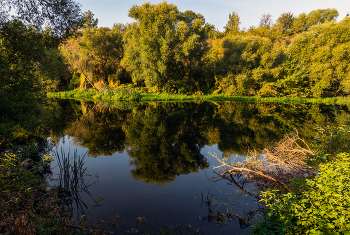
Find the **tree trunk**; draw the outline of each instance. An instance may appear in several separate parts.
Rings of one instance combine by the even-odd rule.
[[[102,69],[103,75],[103,80],[106,85],[109,86],[108,77],[108,75],[106,71],[106,69],[103,65]]]

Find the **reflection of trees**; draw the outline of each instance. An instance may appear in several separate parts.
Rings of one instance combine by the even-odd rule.
[[[93,105],[85,103],[81,104],[83,115],[74,123],[71,126],[67,131],[69,135],[74,136],[73,142],[75,144],[89,149],[88,155],[96,157],[103,155],[108,156],[116,152],[123,153],[125,146],[125,135],[122,130],[122,126],[127,119],[129,111],[114,110],[112,111],[100,105]]]
[[[278,141],[282,139],[285,134],[291,132],[296,128],[299,132],[301,137],[307,140],[312,138],[316,126],[323,126],[326,122],[328,117],[334,117],[333,110],[328,107],[326,109],[321,105],[302,104],[300,105],[274,104],[237,103],[226,102],[219,105],[215,120],[215,125],[220,129],[220,136],[217,144],[220,150],[226,155],[232,154],[247,155],[247,148],[254,149],[262,149],[271,147]]]
[[[203,136],[201,136],[199,131],[200,123],[200,116],[197,116],[197,105],[193,104],[185,104],[184,108],[180,108],[175,105],[167,104],[169,105],[158,105],[155,107],[148,106],[145,110],[135,113],[131,125],[125,127],[126,141],[128,144],[128,154],[131,159],[131,164],[137,168],[131,171],[133,178],[142,180],[147,183],[154,183],[160,185],[173,181],[176,176],[196,172],[200,169],[206,169],[209,165],[207,161],[200,152],[202,147],[199,143],[203,142]]]
[[[297,129],[301,138],[308,142],[314,135],[314,131],[317,126],[322,126],[340,116],[350,116],[346,110],[340,111],[324,105],[301,104],[295,105],[273,104],[237,103],[230,102],[220,103],[153,103],[133,104],[130,108],[122,104],[122,108],[84,102],[78,103],[73,101],[72,105],[75,115],[69,115],[71,121],[73,116],[76,120],[66,125],[66,133],[73,137],[73,142],[78,145],[89,149],[88,155],[96,157],[102,155],[111,155],[116,152],[121,153],[126,149],[131,161],[131,165],[136,168],[131,172],[135,179],[140,179],[147,183],[154,183],[160,185],[173,181],[176,176],[193,172],[198,172],[199,169],[208,167],[208,163],[200,151],[205,145],[213,145],[217,144],[224,157],[228,157],[233,154],[246,155],[248,149],[260,149],[269,148],[282,139],[284,135]]]

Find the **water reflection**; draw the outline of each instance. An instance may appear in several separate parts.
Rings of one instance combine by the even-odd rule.
[[[227,102],[223,103],[152,103],[132,104],[128,107],[125,103],[117,106],[100,103],[93,103],[74,101],[64,102],[60,110],[71,110],[72,114],[68,115],[60,134],[57,135],[57,131],[52,131],[51,138],[58,139],[67,134],[72,137],[73,144],[88,149],[88,155],[93,157],[108,156],[126,151],[130,159],[130,165],[136,168],[131,171],[133,177],[148,184],[165,185],[163,184],[173,182],[176,176],[197,172],[201,169],[206,169],[209,165],[206,158],[201,153],[201,149],[205,146],[217,145],[223,156],[227,158],[233,155],[246,155],[248,149],[259,149],[268,148],[278,141],[286,134],[296,129],[301,137],[307,140],[312,139],[314,129],[318,126],[323,126],[340,115],[348,114],[333,107],[318,105],[310,105],[260,104]]]
[[[228,181],[216,182],[214,186],[208,179],[216,176],[211,169],[215,164],[219,165],[215,160],[208,157],[207,151],[215,152],[222,158],[229,158],[237,154],[239,162],[244,159],[248,150],[269,148],[282,139],[285,134],[298,131],[300,137],[311,143],[315,134],[315,128],[331,123],[336,123],[349,117],[348,108],[306,104],[297,105],[238,103],[229,102],[217,103],[196,102],[180,103],[126,103],[108,104],[69,100],[47,100],[49,121],[42,128],[42,133],[53,140],[57,146],[63,146],[66,150],[78,148],[78,154],[82,155],[87,151],[86,165],[91,173],[99,172],[100,179],[98,187],[91,192],[95,198],[107,194],[103,207],[96,209],[96,220],[119,214],[122,221],[132,221],[130,226],[125,224],[125,231],[132,229],[135,218],[146,216],[150,225],[159,226],[189,223],[198,227],[205,227],[209,234],[216,229],[215,222],[220,221],[225,224],[221,219],[237,220],[235,229],[245,228],[254,216],[253,210],[257,209],[256,201],[258,193],[250,188],[257,185],[247,183],[238,176],[229,182],[237,187],[227,186]],[[231,215],[226,216],[223,200],[230,200]],[[205,198],[209,195],[208,188],[210,188],[211,199],[208,205],[206,199],[203,208],[200,198],[206,193]],[[227,229],[220,229],[220,233],[231,233],[232,226]],[[204,226],[203,221],[216,221]],[[218,203],[217,196],[223,201]]]

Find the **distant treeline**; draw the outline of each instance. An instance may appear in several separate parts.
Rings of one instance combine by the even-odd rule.
[[[286,96],[319,97],[342,96],[350,93],[349,57],[350,47],[350,18],[346,17],[337,24],[338,11],[334,9],[321,9],[313,11],[308,14],[303,13],[296,17],[291,13],[283,13],[273,25],[270,14],[262,16],[259,26],[241,30],[238,13],[233,12],[230,16],[224,32],[216,31],[213,25],[206,23],[203,16],[192,11],[180,12],[175,5],[163,2],[156,5],[149,3],[132,7],[128,13],[136,22],[124,25],[115,24],[112,29],[97,26],[97,21],[91,12],[87,13],[85,28],[60,45],[60,51],[72,74],[69,84],[70,88],[80,87],[82,89],[92,87],[97,90],[116,87],[122,84],[132,84],[152,92],[183,94],[221,93],[239,96]]]
[[[149,92],[179,94],[216,94],[220,93],[235,96],[249,96],[272,97],[287,96],[310,97],[324,97],[345,96],[350,93],[350,17],[347,16],[339,22],[335,21],[338,16],[338,11],[334,9],[321,9],[296,16],[289,12],[283,14],[273,23],[271,15],[263,13],[259,26],[246,29],[240,29],[240,18],[236,12],[229,13],[229,18],[223,32],[216,30],[214,26],[205,22],[203,15],[190,11],[180,12],[177,6],[164,2],[157,4],[145,3],[140,6],[135,5],[131,7],[128,15],[136,22],[125,24],[114,24],[112,28],[97,27],[98,21],[90,11],[83,13],[80,24],[70,30],[70,37],[60,38],[52,34],[49,26],[45,31],[32,28],[18,20],[9,21],[2,27],[0,38],[2,59],[18,52],[25,54],[8,63],[12,66],[2,68],[1,72],[7,76],[17,73],[16,78],[21,83],[13,82],[6,84],[7,80],[1,84],[4,89],[11,89],[23,90],[23,84],[27,84],[28,89],[36,88],[41,91],[57,91],[61,89],[77,89],[85,90],[91,88],[99,91],[125,86],[136,88]]]

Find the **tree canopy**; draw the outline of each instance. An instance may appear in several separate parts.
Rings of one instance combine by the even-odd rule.
[[[156,5],[150,3],[146,3],[141,6],[133,6],[129,11],[129,16],[136,20],[125,33],[125,57],[126,63],[132,68],[132,76],[134,83],[140,83],[144,82],[148,88],[155,91],[164,89],[170,91],[174,90],[179,91],[181,87],[194,90],[198,87],[196,74],[201,64],[203,55],[207,49],[206,40],[208,37],[208,32],[213,29],[211,25],[206,24],[203,16],[192,11],[180,12],[175,5],[163,2]]]
[[[7,22],[11,20],[16,19],[21,20],[21,21],[34,27],[38,27],[42,29],[48,24],[52,32],[57,36],[63,36],[82,21],[81,15],[80,13],[81,9],[79,4],[73,0],[25,0],[27,1],[19,0],[2,0],[0,6],[0,28]]]

